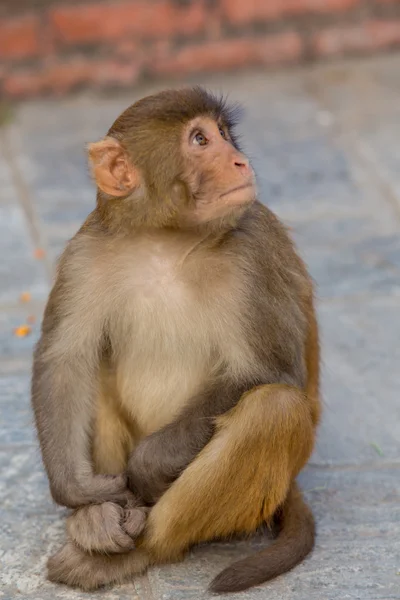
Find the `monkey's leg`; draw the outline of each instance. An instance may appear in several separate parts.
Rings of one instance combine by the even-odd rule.
[[[195,543],[243,532],[253,532],[263,521],[270,522],[279,507],[284,507],[283,525],[300,531],[286,533],[284,550],[277,542],[264,552],[270,552],[272,563],[268,571],[268,554],[263,555],[262,562],[265,568],[253,578],[256,582],[264,581],[292,567],[311,550],[313,543],[313,519],[295,488],[289,492],[292,481],[307,460],[313,448],[314,433],[308,400],[298,389],[289,386],[271,385],[257,388],[243,396],[236,407],[217,419],[217,430],[213,438],[155,505],[151,511],[138,549],[125,554],[109,556],[86,554],[69,542],[48,563],[49,579],[90,590],[112,582],[119,582],[144,570],[150,564],[174,561],[181,558],[186,549]],[[289,506],[293,511],[288,519],[284,506]],[[251,573],[251,557],[248,568]]]
[[[93,464],[96,473],[115,475],[124,472],[129,455],[135,445],[134,424],[127,421],[127,419],[120,409],[120,404],[113,376],[104,371],[101,378],[101,386],[97,400],[97,407],[93,433],[92,450]]]

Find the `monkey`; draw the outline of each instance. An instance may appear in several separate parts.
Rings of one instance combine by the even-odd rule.
[[[218,593],[239,591],[264,582],[296,566],[312,551],[315,535],[314,519],[295,480],[312,453],[320,414],[318,325],[314,305],[314,284],[284,225],[259,199],[255,172],[240,146],[236,132],[237,114],[227,101],[199,86],[163,91],[137,101],[119,116],[103,139],[88,145],[89,162],[97,188],[96,206],[62,254],[44,314],[41,335],[34,352],[32,379],[32,403],[39,442],[53,500],[74,510],[67,520],[68,541],[48,562],[48,579],[87,590],[134,577],[153,565],[180,560],[194,544],[253,532],[265,524],[277,529],[277,537],[269,547],[224,569],[211,583],[210,590]]]

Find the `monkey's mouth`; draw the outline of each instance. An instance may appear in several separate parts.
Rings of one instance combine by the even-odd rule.
[[[222,198],[231,194],[235,192],[244,190],[250,188],[254,189],[254,184],[252,183],[248,183],[240,186],[238,186],[229,190],[228,191],[221,194],[220,197],[221,198]]]

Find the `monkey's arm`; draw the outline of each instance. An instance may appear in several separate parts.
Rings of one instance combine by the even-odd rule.
[[[71,262],[66,252],[61,261],[58,276],[49,298],[44,317],[41,336],[34,353],[32,385],[32,402],[44,464],[48,475],[52,496],[57,503],[70,507],[96,502],[112,501],[121,502],[129,495],[123,476],[107,477],[93,474],[90,452],[90,435],[97,382],[99,357],[101,350],[104,321],[100,299],[93,286],[89,269],[85,270],[77,256]]]
[[[181,415],[173,422],[143,439],[132,453],[127,467],[128,483],[129,488],[140,496],[146,503],[154,503],[168,488],[171,484],[192,461],[209,441],[214,433],[215,418],[231,408],[237,403],[244,392],[254,386],[250,381],[239,385],[230,383],[225,380],[221,380],[206,392],[190,400]]]

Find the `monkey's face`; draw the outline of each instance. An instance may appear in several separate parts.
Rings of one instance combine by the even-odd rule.
[[[205,116],[199,116],[188,123],[183,129],[181,144],[182,154],[186,166],[185,177],[192,201],[185,211],[188,221],[200,224],[210,222],[240,212],[256,199],[256,189],[254,172],[246,156],[235,147],[228,128],[224,123]]]
[[[119,213],[121,222],[126,219],[132,225],[152,227],[177,227],[190,228],[210,224],[218,227],[238,218],[256,198],[255,176],[248,160],[238,149],[233,130],[235,123],[235,111],[227,107],[223,99],[214,97],[200,88],[163,92],[143,99],[126,110],[116,121],[104,139],[88,147],[93,171],[99,191],[99,205],[104,213]]]

